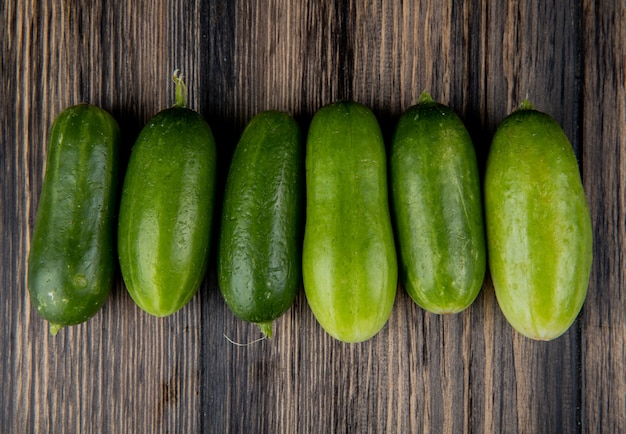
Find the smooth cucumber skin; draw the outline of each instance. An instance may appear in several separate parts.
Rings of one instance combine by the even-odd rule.
[[[480,292],[486,269],[486,251],[480,180],[475,152],[471,139],[465,127],[453,110],[429,99],[410,108],[401,116],[392,139],[390,160],[393,212],[396,227],[401,279],[408,293],[415,302],[427,311],[438,314],[457,313],[468,307]]]
[[[303,248],[303,283],[308,302],[318,322],[332,337],[345,342],[359,342],[369,339],[379,332],[386,323],[393,307],[397,285],[397,262],[388,201],[386,156],[383,139],[376,118],[368,108],[355,102],[339,102],[322,107],[313,117],[308,134],[306,149],[306,188],[307,198],[305,232]]]
[[[65,109],[56,119],[51,127],[44,179],[31,244],[28,263],[28,287],[31,301],[39,314],[51,324],[50,330],[54,334],[63,326],[74,325],[85,321],[94,315],[106,301],[113,284],[116,260],[115,255],[115,217],[117,202],[118,157],[120,137],[120,131],[117,123],[111,115],[99,107],[84,103]]]
[[[129,293],[139,307],[150,314],[159,317],[171,315],[186,305],[197,291],[205,275],[208,260],[215,192],[216,172],[216,152],[214,139],[210,127],[199,113],[186,108],[174,106],[155,115],[141,131],[132,150],[123,185],[119,216],[118,249],[122,276]]]
[[[295,299],[301,280],[301,220],[303,216],[304,172],[304,158],[299,128],[294,119],[284,112],[267,111],[258,114],[252,119],[244,131],[233,155],[225,189],[218,257],[217,273],[219,286],[226,303],[235,315],[244,320],[259,324],[264,332],[271,336],[271,322],[287,311]]]
[[[508,116],[497,129],[492,142],[487,161],[485,179],[485,204],[489,265],[498,303],[509,323],[523,335],[536,340],[551,340],[561,335],[572,325],[581,309],[586,296],[592,260],[592,231],[590,214],[586,200],[575,155],[571,145],[558,123],[547,114],[531,109],[520,109]]]

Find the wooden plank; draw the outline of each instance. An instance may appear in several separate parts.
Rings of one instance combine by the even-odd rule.
[[[580,30],[578,20],[580,11],[576,1],[565,1],[548,4],[540,2],[513,1],[509,2],[487,2],[485,14],[484,47],[485,52],[482,56],[485,73],[481,80],[477,92],[484,98],[480,108],[483,130],[489,138],[503,118],[519,106],[523,98],[528,98],[540,110],[550,113],[561,124],[575,149],[579,149],[578,120],[577,108],[580,102],[578,35]],[[478,364],[473,376],[474,393],[484,410],[483,417],[475,417],[476,431],[497,432],[577,432],[580,418],[577,407],[579,402],[578,366],[580,362],[578,325],[574,326],[559,339],[545,343],[525,339],[511,329],[497,306],[491,283],[487,281],[482,302],[484,310],[479,320],[483,319],[484,351],[485,365]]]
[[[212,280],[205,315],[213,315],[205,341],[207,398],[202,400],[211,404],[202,425],[241,431],[279,431],[286,426],[300,432],[341,431],[471,431],[572,432],[577,430],[579,338],[576,328],[559,340],[548,344],[534,343],[514,334],[500,313],[490,284],[474,306],[461,315],[442,318],[422,312],[401,290],[388,326],[370,342],[352,346],[332,341],[315,322],[302,294],[288,315],[279,322],[275,339],[241,348],[219,339],[223,329],[238,341],[251,342],[259,336],[254,327],[243,325],[220,307],[219,291]],[[497,123],[532,91],[538,106],[558,117],[578,147],[576,107],[579,101],[577,40],[578,24],[575,4],[557,10],[516,3],[510,6],[485,1],[477,8],[457,2],[373,5],[367,2],[295,5],[274,1],[262,5],[239,1],[235,7],[236,28],[247,29],[243,34],[237,30],[232,73],[240,79],[235,100],[237,124],[241,125],[257,111],[275,106],[293,113],[305,123],[320,106],[340,98],[352,98],[368,104],[378,116],[388,138],[399,113],[414,103],[422,89],[429,89],[435,97],[458,108],[462,116],[479,124],[471,127],[483,157]],[[284,36],[275,29],[303,29]],[[279,78],[296,71],[291,82],[283,83]],[[304,56],[295,64],[291,58],[299,52]],[[550,50],[537,50],[546,43]],[[565,85],[553,86],[556,79]]]
[[[584,401],[583,414],[583,431],[588,432],[626,432],[626,375],[624,365],[626,358],[626,215],[626,5],[622,2],[601,2],[585,1],[583,30],[584,44],[584,95],[582,133],[584,146],[582,155],[583,179],[590,204],[594,231],[594,260],[588,297],[585,305],[582,350],[583,365],[582,381]]]
[[[86,100],[108,109],[120,122],[124,135],[123,145],[126,157],[139,130],[148,117],[173,102],[173,89],[169,77],[175,66],[184,68],[189,81],[198,83],[198,68],[193,61],[200,36],[193,8],[187,9],[162,1],[139,5],[123,2],[25,2],[9,2],[3,13],[4,22],[9,23],[7,33],[11,70],[3,69],[11,105],[3,106],[3,131],[7,131],[3,141],[2,204],[13,204],[3,208],[2,233],[12,247],[2,251],[2,284],[10,298],[3,305],[2,338],[10,340],[2,358],[6,363],[0,377],[3,386],[1,432],[135,432],[198,431],[199,396],[198,359],[192,356],[199,351],[200,313],[198,304],[192,304],[174,318],[162,320],[149,317],[135,306],[119,283],[103,310],[87,323],[62,330],[55,339],[48,334],[47,325],[33,310],[28,299],[25,282],[27,252],[42,179],[48,130],[54,117],[65,107]]]

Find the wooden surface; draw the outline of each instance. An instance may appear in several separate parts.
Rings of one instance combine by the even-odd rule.
[[[2,44],[0,87],[1,300],[0,309],[0,432],[212,433],[513,432],[527,433],[626,432],[626,3],[620,0],[330,1],[249,0],[197,1],[52,1],[10,0],[0,3],[0,40]],[[205,115],[218,139],[222,183],[232,150],[246,122],[260,109],[289,110],[306,127],[316,109],[336,99],[353,99],[371,106],[388,138],[401,111],[414,104],[423,89],[456,110],[469,127],[482,167],[495,126],[526,97],[559,121],[576,149],[593,218],[595,258],[587,300],[578,321],[563,337],[548,343],[533,342],[515,333],[500,313],[488,276],[478,300],[461,315],[441,317],[425,313],[400,289],[389,323],[374,339],[353,346],[332,340],[316,323],[302,291],[292,309],[275,325],[275,338],[243,347],[231,344],[223,335],[242,343],[259,338],[257,329],[234,318],[220,297],[213,265],[197,296],[180,312],[164,320],[150,317],[135,306],[119,280],[104,309],[84,325],[65,329],[53,338],[30,304],[25,281],[27,255],[40,191],[50,123],[65,106],[86,100],[108,109],[122,125],[124,159],[147,118],[174,102],[170,75],[176,67],[182,69],[190,89],[190,106]]]

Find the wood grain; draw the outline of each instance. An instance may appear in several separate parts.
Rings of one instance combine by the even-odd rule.
[[[626,428],[626,378],[624,367],[626,356],[626,123],[626,4],[622,2],[596,2],[586,1],[584,5],[584,116],[582,126],[583,148],[582,160],[583,178],[591,208],[594,233],[594,261],[589,291],[583,315],[582,367],[583,397],[594,397],[583,401],[583,429],[590,432],[601,426],[605,432],[620,432]]]
[[[228,432],[307,433],[332,432],[534,432],[622,432],[626,430],[626,288],[626,14],[624,2],[559,0],[374,2],[358,0],[316,2],[152,0],[141,2],[66,0],[56,2],[11,0],[0,4],[1,76],[0,122],[1,286],[0,363],[0,432],[224,433]],[[595,258],[588,297],[579,320],[563,337],[549,343],[532,342],[514,332],[499,310],[488,275],[479,298],[468,310],[453,317],[424,313],[400,287],[391,318],[380,334],[363,344],[349,345],[331,339],[316,322],[301,291],[293,307],[275,325],[275,338],[256,342],[258,329],[235,318],[221,299],[213,264],[197,296],[182,311],[166,319],[152,318],[134,306],[120,278],[103,310],[85,324],[64,330],[54,339],[31,306],[26,289],[26,261],[43,174],[48,130],[54,117],[68,105],[87,100],[112,112],[123,130],[123,168],[137,134],[150,116],[173,103],[172,71],[180,67],[189,86],[189,105],[203,114],[210,123],[218,143],[220,187],[223,183],[232,151],[246,123],[260,110],[279,109],[295,115],[304,133],[316,109],[337,99],[355,99],[373,108],[388,139],[401,112],[416,102],[423,89],[456,110],[469,127],[482,168],[495,127],[525,98],[558,119],[577,152],[593,218]]]
[[[122,286],[118,285],[102,312],[85,324],[65,330],[56,339],[49,336],[46,325],[31,308],[25,287],[25,267],[32,226],[42,179],[48,129],[54,117],[66,106],[85,100],[101,105],[118,119],[124,133],[123,145],[127,154],[139,130],[148,117],[171,104],[173,93],[169,78],[175,67],[186,67],[186,76],[197,77],[198,69],[192,69],[193,51],[183,52],[187,47],[195,47],[196,33],[183,31],[183,25],[193,29],[193,13],[163,2],[134,7],[121,2],[115,6],[101,2],[32,2],[8,2],[5,21],[10,24],[7,36],[11,70],[3,70],[3,81],[8,81],[14,100],[2,110],[15,116],[2,148],[9,158],[1,159],[11,167],[3,170],[3,204],[13,204],[4,208],[2,233],[10,238],[16,247],[2,253],[3,286],[9,294],[9,302],[2,305],[11,321],[4,322],[3,337],[12,336],[6,355],[9,369],[2,374],[3,402],[2,432],[132,432],[143,428],[147,430],[197,432],[199,406],[198,359],[185,355],[199,352],[200,306],[192,305],[174,319],[159,321],[149,318],[134,306]]]

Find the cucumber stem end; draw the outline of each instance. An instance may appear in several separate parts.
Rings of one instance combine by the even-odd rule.
[[[256,323],[256,324],[264,335],[268,338],[271,338],[273,334],[272,325],[272,321],[267,321],[269,322],[264,322]]]
[[[49,328],[50,333],[52,336],[56,336],[59,331],[63,328],[63,325],[60,324],[50,323]]]
[[[533,110],[534,108],[534,107],[530,101],[526,99],[523,99],[521,103],[519,109],[522,110]]]
[[[176,86],[175,95],[175,102],[174,107],[186,107],[187,87],[183,80],[182,75],[180,75],[180,71],[178,69],[174,71],[172,78]]]
[[[418,103],[432,103],[433,101],[432,97],[431,96],[427,91],[423,91],[420,96],[418,100]]]

